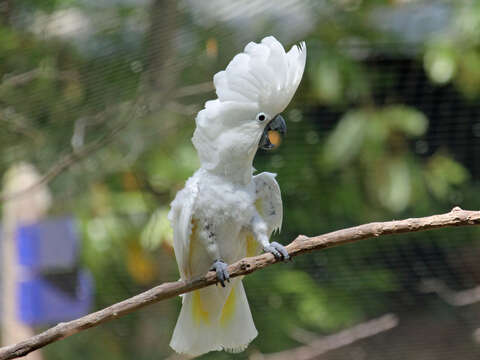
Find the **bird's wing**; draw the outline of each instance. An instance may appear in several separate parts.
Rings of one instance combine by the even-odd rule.
[[[257,210],[262,218],[268,224],[269,235],[276,230],[280,231],[281,230],[283,215],[283,209],[280,188],[275,178],[276,174],[264,172],[252,177],[255,184],[256,192],[256,199],[255,203]]]
[[[172,202],[169,217],[173,230],[174,246],[174,250],[182,281],[191,277],[191,272],[189,259],[190,253],[190,241],[196,225],[193,216],[195,203],[198,192],[198,182],[196,178],[192,177],[187,182],[185,188],[178,192],[174,201]]]

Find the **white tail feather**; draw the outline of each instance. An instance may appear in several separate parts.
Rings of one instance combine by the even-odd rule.
[[[207,352],[223,350],[231,352],[242,352],[258,334],[254,324],[244,289],[240,279],[234,279],[228,288],[210,287],[186,294],[183,298],[182,308],[171,340],[170,345],[176,352],[194,356],[198,356]],[[203,308],[198,308],[199,302]]]

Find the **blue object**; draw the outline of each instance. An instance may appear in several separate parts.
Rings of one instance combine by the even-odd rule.
[[[93,295],[93,281],[90,273],[86,270],[78,268],[79,243],[73,218],[63,217],[44,221],[32,225],[22,226],[17,229],[16,240],[18,266],[17,291],[17,315],[20,321],[31,326],[52,324],[73,319],[87,314],[91,306]]]
[[[39,276],[28,280],[20,281],[17,286],[18,293],[17,296],[18,302],[17,311],[17,315],[22,322],[31,326],[46,325],[74,319],[87,314],[92,304],[93,281],[91,276],[88,271],[83,270],[78,272],[77,287],[73,297],[56,287],[50,282]]]
[[[78,255],[78,238],[76,233],[73,219],[66,217],[44,221],[35,224],[19,227],[17,231],[17,249],[18,263],[30,271],[42,271],[50,269],[71,268],[76,264]]]

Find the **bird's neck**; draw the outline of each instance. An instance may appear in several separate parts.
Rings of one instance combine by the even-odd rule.
[[[215,167],[207,170],[208,172],[220,177],[229,182],[247,185],[251,182],[253,171],[253,160],[257,150],[255,147],[250,150],[245,152],[229,151],[222,152],[218,161]]]

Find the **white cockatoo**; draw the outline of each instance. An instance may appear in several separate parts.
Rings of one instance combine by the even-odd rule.
[[[283,135],[286,130],[285,121],[279,114],[286,108],[300,83],[304,70],[306,58],[305,42],[293,47],[287,52],[274,37],[270,36],[263,39],[259,44],[252,42],[245,47],[244,52],[235,56],[224,71],[220,71],[214,77],[217,99],[206,102],[205,107],[196,117],[196,127],[192,141],[199,155],[201,166],[178,193],[171,205],[169,216],[174,232],[174,249],[182,281],[203,275],[210,270],[214,270],[222,287],[207,287],[183,295],[181,311],[170,344],[175,351],[195,356],[214,350],[243,351],[257,335],[240,276],[230,281],[226,265],[247,256],[254,256],[263,251],[272,253],[277,258],[286,260],[289,256],[285,248],[277,242],[268,242],[272,231],[281,229],[282,219],[282,203],[280,189],[275,179],[275,174],[264,172],[254,176],[252,163],[258,148],[269,149],[274,147],[269,138],[269,131],[277,131]]]

